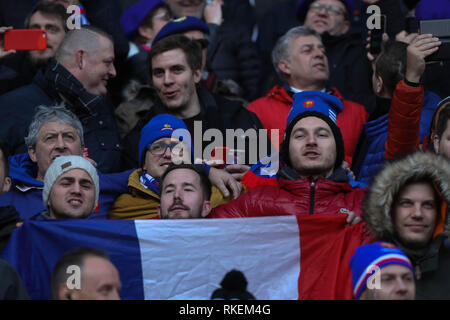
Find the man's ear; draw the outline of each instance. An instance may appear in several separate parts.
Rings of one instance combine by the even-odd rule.
[[[204,201],[203,204],[202,208],[201,217],[203,218],[207,217],[210,213],[212,209],[212,207],[210,201]]]
[[[278,68],[284,73],[288,75],[292,74],[291,73],[290,66],[289,62],[285,60],[282,60],[278,62]]]
[[[162,218],[161,215],[161,211],[160,204],[158,204],[157,211],[158,215],[160,219]]]
[[[73,300],[74,298],[73,296],[75,291],[68,288],[66,283],[65,282],[60,285],[58,292],[57,300]]]
[[[433,142],[434,149],[437,154],[439,154],[439,150],[440,140],[437,134],[432,134]]]
[[[343,34],[345,34],[349,31],[350,27],[350,21],[346,20],[344,23],[343,32]]]
[[[194,78],[195,84],[198,84],[200,82],[201,78],[202,70],[200,69],[193,71]]]
[[[76,53],[75,57],[76,61],[76,65],[77,69],[81,70],[84,69],[85,65],[86,52],[82,50],[78,50]]]
[[[380,96],[383,91],[383,78],[382,80],[381,76],[375,74],[376,84],[375,82],[374,89],[376,94]]]
[[[5,177],[4,182],[3,188],[2,191],[4,193],[9,192],[9,191],[11,187],[11,178],[9,177]]]
[[[29,156],[32,161],[32,162],[37,163],[37,159],[36,152],[34,148],[30,146],[29,148],[28,146],[28,152]]]

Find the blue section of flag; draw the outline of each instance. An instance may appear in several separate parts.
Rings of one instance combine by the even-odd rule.
[[[136,233],[134,221],[68,220],[64,221],[27,221],[20,227],[15,230],[8,243],[1,255],[3,259],[7,260],[19,273],[26,286],[31,299],[50,299],[50,282],[52,270],[64,252],[82,246],[92,247],[106,252],[119,272],[122,284],[122,288],[120,294],[122,299],[144,299],[141,256],[139,244]]]

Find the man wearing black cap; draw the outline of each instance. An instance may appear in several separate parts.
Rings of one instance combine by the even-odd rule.
[[[322,92],[312,91],[304,91],[294,95],[294,102],[287,120],[285,136],[280,153],[280,160],[283,165],[278,174],[278,185],[255,187],[235,200],[225,205],[213,209],[212,217],[219,218],[244,217],[275,215],[349,213],[348,221],[354,223],[360,221],[361,203],[364,193],[364,189],[352,188],[348,181],[347,172],[341,168],[344,157],[344,149],[342,136],[336,122],[337,114],[342,111],[342,102],[337,98]]]

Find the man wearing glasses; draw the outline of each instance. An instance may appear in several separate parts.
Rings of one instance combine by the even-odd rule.
[[[350,0],[301,0],[297,7],[297,19],[304,25],[314,30],[320,34],[325,48],[329,63],[330,73],[330,77],[329,82],[331,86],[335,86],[342,94],[347,99],[358,102],[367,108],[370,104],[373,94],[371,88],[370,66],[367,60],[362,38],[360,33],[353,33],[349,32],[354,9],[353,4]]]
[[[192,152],[191,137],[183,120],[179,119],[168,114],[161,114],[152,118],[142,130],[139,145],[139,168],[131,173],[128,183],[128,193],[123,194],[117,198],[110,211],[108,219],[149,219],[158,218],[158,207],[160,203],[160,181],[167,168],[172,164],[190,164],[192,159],[191,156]],[[218,188],[212,187],[212,204],[214,207],[224,202],[222,195]],[[215,184],[215,180],[214,175],[217,175],[220,170],[213,168],[209,168],[208,177]],[[237,196],[241,190],[232,192]]]
[[[152,118],[142,130],[139,142],[139,169],[133,171],[129,178],[128,185],[129,193],[123,194],[117,198],[110,211],[108,219],[152,219],[158,216],[157,209],[160,201],[159,180],[167,168],[172,162],[172,153],[175,153],[188,162],[190,158],[190,152],[183,152],[191,149],[189,148],[177,148],[176,145],[183,143],[178,139],[172,138],[172,134],[177,130],[182,129],[187,130],[186,126],[182,120],[166,114],[161,114]]]

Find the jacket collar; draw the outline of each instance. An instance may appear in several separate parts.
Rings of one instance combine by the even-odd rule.
[[[292,168],[286,165],[283,165],[278,174],[280,178],[282,178],[288,180],[295,180],[302,179],[298,173]],[[335,169],[329,178],[319,178],[322,179],[327,180],[335,182],[345,182],[343,183],[349,182],[349,179],[347,173],[344,169],[340,168]]]
[[[14,155],[9,157],[10,171],[10,176],[14,185],[29,187],[43,188],[43,182],[36,179],[38,169],[36,163],[32,162],[28,154],[28,153]]]
[[[86,90],[79,80],[72,75],[66,68],[53,58],[51,58],[45,68],[41,69],[35,77],[34,82],[56,101],[63,101],[61,95],[65,98],[67,103],[75,114],[80,117],[87,116],[96,116],[96,106],[102,101],[102,97],[99,95],[95,95],[88,92]]]

